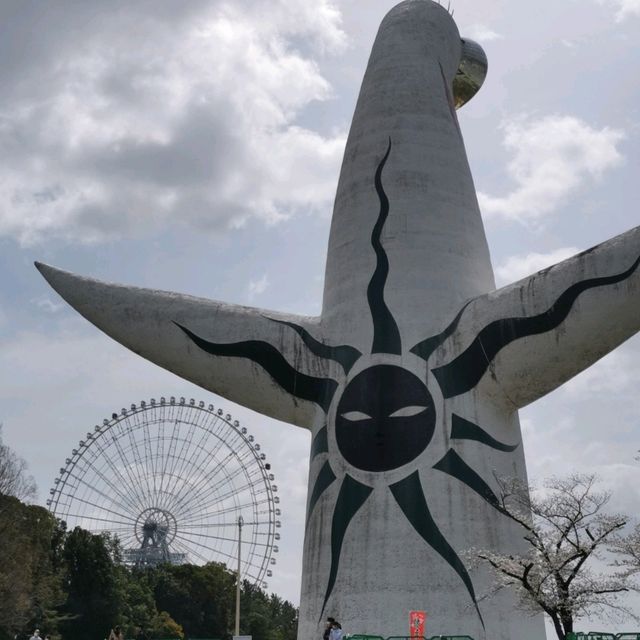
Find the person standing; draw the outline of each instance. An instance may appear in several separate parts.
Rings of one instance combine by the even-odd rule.
[[[328,617],[326,621],[326,624],[325,629],[323,633],[323,640],[329,640],[330,633],[332,628],[332,623],[336,620],[332,617]]]
[[[39,629],[35,629],[32,636],[31,636],[30,640],[41,640],[40,636],[40,632]]]
[[[340,623],[334,620],[331,624],[331,628],[329,636],[329,640],[342,640],[343,635],[343,631]]]
[[[122,632],[120,625],[116,625],[111,631],[108,640],[124,640],[124,636]]]

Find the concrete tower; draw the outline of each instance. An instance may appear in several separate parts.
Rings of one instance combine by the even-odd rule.
[[[515,552],[522,547],[522,530],[501,512],[496,497],[495,475],[526,477],[517,409],[551,391],[617,346],[640,328],[640,227],[496,292],[487,245],[455,110],[467,98],[453,92],[454,79],[475,63],[447,10],[431,0],[406,0],[385,16],[372,50],[346,147],[330,234],[322,315],[318,318],[298,317],[162,292],[101,283],[38,264],[50,284],[85,317],[131,350],[207,389],[260,412],[310,430],[312,438],[299,639],[317,638],[326,614],[342,620],[351,632],[405,635],[409,610],[426,610],[428,635],[451,632],[496,640],[539,640],[544,634],[540,617],[526,618],[516,612],[510,594],[478,603],[491,577],[466,568],[463,552],[473,546]]]

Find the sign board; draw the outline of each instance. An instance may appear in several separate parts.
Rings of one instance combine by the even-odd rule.
[[[410,611],[409,616],[409,636],[425,636],[425,629],[426,613],[423,611]]]

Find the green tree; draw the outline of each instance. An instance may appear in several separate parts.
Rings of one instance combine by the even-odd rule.
[[[17,634],[31,633],[36,626],[44,634],[57,635],[60,631],[65,640],[102,639],[116,623],[122,626],[126,638],[137,638],[142,630],[148,638],[171,638],[182,640],[184,636],[229,639],[232,633],[235,607],[235,575],[222,564],[163,566],[143,569],[131,569],[121,564],[121,552],[118,540],[105,535],[95,535],[79,528],[67,533],[63,524],[43,508],[24,504],[14,497],[0,495],[0,609],[0,640],[11,640]],[[295,640],[297,628],[297,609],[277,596],[268,594],[248,582],[243,582],[241,594],[241,632],[253,635],[254,640]]]
[[[269,596],[261,589],[248,581],[244,581],[242,586],[241,601],[241,634],[252,635],[254,640],[295,640],[297,635],[297,609],[290,603],[273,594]]]
[[[126,638],[134,638],[139,634],[140,630],[147,631],[151,630],[157,622],[158,612],[155,604],[154,595],[147,576],[144,572],[129,569],[121,565],[116,567],[116,572],[120,603],[120,622]]]
[[[151,636],[153,638],[166,639],[174,639],[183,640],[184,636],[184,630],[166,611],[162,611],[157,614],[152,623],[150,630]]]
[[[203,566],[187,565],[174,566],[165,565],[155,570],[154,589],[156,605],[159,610],[168,612],[171,616],[184,630],[186,636],[198,638],[229,638],[234,604],[234,576],[224,565],[217,563],[210,563]]]
[[[275,635],[273,640],[296,640],[298,628],[298,609],[291,603],[282,599],[276,595],[272,594],[269,601],[270,613],[270,617],[273,622]]]
[[[271,625],[268,615],[268,600],[266,595],[255,585],[245,580],[242,585],[241,596],[241,620],[240,631],[242,635],[252,635],[255,640],[270,640]]]
[[[0,591],[0,638],[13,638],[15,634],[33,630],[37,626],[51,633],[56,632],[58,620],[57,608],[64,599],[61,576],[59,570],[62,543],[64,539],[64,528],[42,507],[26,505],[14,497],[0,494]]]
[[[67,535],[64,547],[65,575],[65,586],[67,593],[67,600],[61,611],[68,617],[62,626],[63,634],[66,640],[83,640],[87,638],[104,638],[112,627],[119,623],[122,612],[122,586],[119,580],[118,571],[111,555],[113,544],[107,535],[94,535],[77,527]]]

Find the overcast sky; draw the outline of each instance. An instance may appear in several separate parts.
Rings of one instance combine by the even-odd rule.
[[[212,395],[139,358],[107,338],[64,304],[31,266],[34,258],[88,276],[314,316],[319,313],[330,215],[344,143],[369,51],[381,19],[394,2],[387,0],[189,0],[83,0],[0,0],[0,413],[5,441],[27,460],[38,484],[42,504],[64,459],[89,428],[123,406],[154,396],[182,395],[217,403]],[[560,0],[528,3],[505,0],[452,0],[460,33],[480,41],[489,56],[489,75],[481,92],[459,114],[499,284],[506,284],[640,224],[640,82],[640,0]],[[575,469],[598,472],[614,494],[614,507],[635,515],[640,512],[640,463],[633,458],[640,445],[640,340],[636,337],[557,391],[521,412],[529,474],[536,480]],[[220,400],[259,440],[277,476],[283,513],[279,562],[268,587],[287,598],[298,602],[309,434]]]

